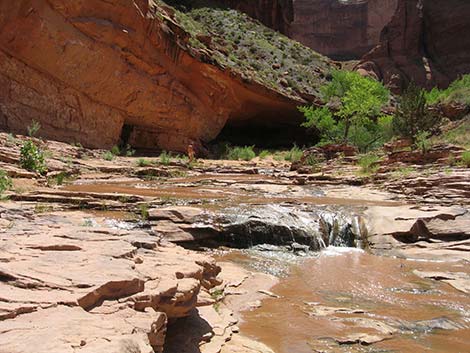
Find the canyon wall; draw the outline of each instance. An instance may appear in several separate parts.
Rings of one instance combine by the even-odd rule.
[[[394,92],[400,92],[411,81],[429,89],[435,86],[444,87],[464,73],[470,72],[470,37],[466,34],[470,33],[470,2],[466,0],[437,1],[433,0],[400,0],[397,10],[391,22],[383,31],[379,45],[366,55],[357,67],[359,71],[384,81]]]
[[[239,1],[233,0],[221,0],[224,5],[240,10],[259,20],[267,26],[279,31],[313,49],[332,58],[341,60],[358,59],[376,45],[379,41],[381,31],[390,20],[395,12],[398,0],[348,0],[344,1],[336,0],[261,0],[255,1],[243,0]]]
[[[71,142],[78,142],[88,147],[108,148],[123,141],[137,147],[184,151],[190,141],[196,144],[209,141],[216,137],[229,119],[249,121],[254,119],[269,124],[298,126],[302,118],[295,107],[306,102],[300,98],[293,98],[244,78],[238,73],[217,65],[207,49],[197,51],[188,45],[190,35],[173,19],[171,8],[162,9],[152,0],[117,0],[109,1],[93,0],[73,1],[51,0],[20,0],[16,1],[0,1],[0,129],[25,134],[26,127],[33,119],[41,122],[40,136]]]

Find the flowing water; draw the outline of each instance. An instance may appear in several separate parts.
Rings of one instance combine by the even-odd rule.
[[[283,276],[280,282],[271,291],[281,297],[265,299],[261,307],[243,314],[241,332],[268,345],[277,353],[348,352],[470,352],[470,297],[445,283],[418,278],[412,270],[469,272],[466,263],[445,263],[412,261],[374,256],[358,249],[338,248],[328,248],[315,256],[299,261],[290,261],[286,272],[286,261],[273,259],[272,254],[264,255],[259,252],[235,252],[225,255],[222,259],[241,264],[257,270],[266,271]],[[361,344],[339,344],[337,340],[343,341],[355,335],[369,335],[383,341],[369,345]],[[276,271],[276,266],[283,270]]]

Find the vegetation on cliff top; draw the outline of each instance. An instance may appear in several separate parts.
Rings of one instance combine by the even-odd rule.
[[[328,59],[297,42],[263,25],[259,22],[242,13],[235,10],[213,7],[199,7],[189,8],[175,5],[174,14],[174,20],[190,35],[189,46],[211,54],[211,59],[216,61],[219,65],[229,68],[240,73],[243,79],[255,81],[290,96],[312,95],[318,96],[320,87],[329,76],[330,66]],[[169,6],[159,0],[161,6]]]

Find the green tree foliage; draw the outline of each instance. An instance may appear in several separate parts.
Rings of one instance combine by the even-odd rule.
[[[411,140],[416,143],[418,136],[422,137],[423,133],[427,133],[427,138],[432,131],[439,123],[441,119],[439,115],[430,110],[427,104],[426,97],[426,92],[415,84],[411,83],[400,98],[399,102],[393,121],[393,126],[394,132],[398,135]]]
[[[382,142],[389,135],[391,121],[390,117],[380,117],[381,109],[389,100],[389,91],[379,82],[362,76],[355,72],[336,70],[332,72],[332,81],[321,88],[322,99],[329,105],[321,107],[300,107],[299,110],[305,114],[306,121],[302,126],[309,128],[314,128],[319,131],[321,139],[320,143],[350,143],[365,151]]]

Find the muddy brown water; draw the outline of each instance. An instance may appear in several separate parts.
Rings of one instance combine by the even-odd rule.
[[[449,285],[438,281],[422,279],[413,274],[412,270],[469,272],[467,264],[458,262],[452,263],[423,262],[380,257],[357,251],[340,252],[328,249],[317,257],[292,265],[288,274],[271,290],[282,298],[265,298],[260,308],[242,314],[241,332],[268,345],[277,353],[348,352],[455,352],[463,353],[470,352],[470,296],[458,291]],[[368,346],[357,344],[339,345],[334,339],[362,333],[383,336],[385,340]],[[224,259],[247,266],[261,260],[239,253],[232,253]],[[444,320],[460,327],[452,330],[432,329],[424,324],[425,320]],[[392,334],[380,334],[373,326],[385,324],[397,331]],[[322,313],[321,310],[332,310],[332,308],[354,309],[357,313]]]
[[[227,202],[231,204],[267,204],[271,203],[278,204],[280,203],[326,205],[351,206],[399,206],[400,203],[393,201],[375,200],[356,198],[339,198],[322,196],[322,194],[311,190],[302,195],[291,195],[289,190],[281,192],[267,192],[261,189],[248,190],[235,186],[190,185],[180,186],[174,186],[174,183],[170,184],[159,184],[148,182],[140,183],[80,183],[63,186],[62,190],[73,192],[98,193],[109,194],[111,193],[142,196],[144,197],[170,199],[187,200],[200,200],[207,201],[211,200],[223,206]]]

